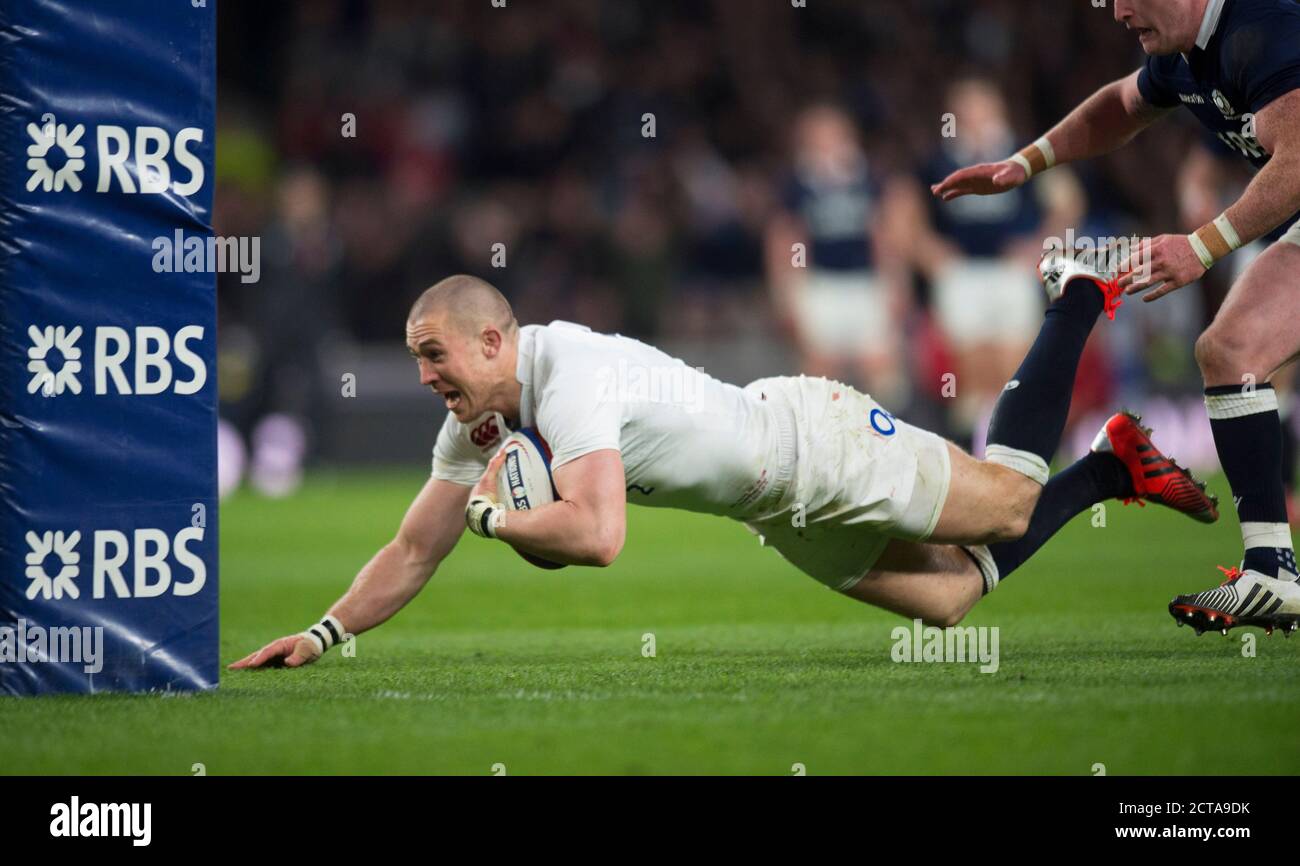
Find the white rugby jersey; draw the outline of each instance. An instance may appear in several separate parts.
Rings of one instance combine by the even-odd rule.
[[[721,382],[644,343],[624,336],[595,333],[583,326],[557,320],[548,325],[530,325],[521,327],[516,375],[522,387],[519,425],[535,427],[551,448],[553,469],[592,452],[611,448],[622,453],[629,502],[746,519],[772,508],[791,469],[793,441],[793,425],[773,404],[737,386]],[[465,425],[449,413],[442,427],[433,452],[432,476],[463,485],[474,485],[510,429],[500,413],[488,413]]]

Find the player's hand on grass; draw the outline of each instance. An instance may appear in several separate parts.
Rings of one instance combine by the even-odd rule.
[[[312,662],[318,659],[321,654],[316,642],[300,633],[283,637],[268,644],[261,649],[229,665],[227,669],[234,670],[267,667],[298,667]]]
[[[1023,185],[1029,179],[1023,167],[1009,160],[996,163],[985,163],[961,169],[951,174],[941,182],[931,186],[932,194],[944,201],[967,195],[992,195],[1002,193]]]
[[[1128,295],[1149,289],[1154,289],[1141,297],[1144,302],[1153,301],[1200,278],[1206,271],[1186,235],[1163,235],[1153,239],[1143,240],[1125,261],[1120,262],[1118,286]]]

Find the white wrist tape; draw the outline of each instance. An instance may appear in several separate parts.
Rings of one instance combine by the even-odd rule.
[[[466,520],[468,528],[475,534],[487,538],[496,538],[498,529],[503,525],[505,517],[505,508],[488,496],[480,495],[471,498],[466,509]]]
[[[312,626],[304,632],[304,636],[312,640],[317,646],[319,652],[323,653],[331,647],[342,640],[346,633],[341,622],[335,617],[327,614],[320,622]]]
[[[1204,268],[1209,269],[1218,261],[1242,245],[1239,235],[1228,219],[1225,213],[1186,237]]]
[[[1042,153],[1046,164],[1044,170],[1052,168],[1056,165],[1056,159],[1053,147],[1047,137],[1043,136],[1036,141],[1035,145]]]
[[[1019,166],[1025,171],[1027,178],[1051,168],[1056,164],[1054,149],[1045,135],[1008,159]]]

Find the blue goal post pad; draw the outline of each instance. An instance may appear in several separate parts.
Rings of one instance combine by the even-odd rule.
[[[12,0],[0,4],[0,694],[210,689],[218,683],[218,525],[216,476],[216,281],[210,267],[159,268],[159,238],[202,246],[213,235],[216,0],[78,0]]]

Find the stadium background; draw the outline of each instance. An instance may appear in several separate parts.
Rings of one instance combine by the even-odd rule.
[[[763,229],[780,205],[795,115],[813,102],[834,101],[852,114],[874,172],[915,177],[939,144],[948,83],[965,74],[988,78],[1004,92],[1017,141],[1029,141],[1100,85],[1136,68],[1142,56],[1134,38],[1092,3],[1025,4],[1007,0],[923,0],[901,4],[818,1],[812,11],[781,2],[512,2],[506,10],[467,0],[435,4],[314,0],[295,4],[221,4],[216,233],[263,236],[267,261],[256,285],[220,275],[221,413],[244,435],[245,453],[267,491],[291,488],[299,454],[311,465],[382,463],[415,466],[426,460],[443,410],[420,388],[400,341],[405,313],[417,291],[451,272],[484,275],[507,293],[523,323],[563,318],[653,341],[729,382],[797,370],[800,360],[776,318],[763,269]],[[1082,374],[1075,416],[1088,422],[1120,403],[1157,413],[1173,453],[1195,466],[1215,466],[1190,347],[1226,289],[1227,267],[1152,307],[1130,300],[1117,323],[1104,326]],[[1183,158],[1197,143],[1197,130],[1177,116],[1114,155],[1076,168],[1088,203],[1079,234],[1155,234],[1180,229],[1178,178]],[[911,401],[892,407],[928,427],[951,433],[938,375],[947,368],[943,336],[933,326],[927,281],[914,273],[901,363],[914,383]],[[657,137],[641,137],[642,113],[656,114]],[[505,243],[508,267],[491,267],[491,246]],[[340,379],[355,374],[355,398],[341,398]],[[345,113],[356,117],[356,137],[342,135]],[[1090,431],[1080,430],[1064,451],[1078,452]]]
[[[420,385],[399,341],[408,304],[420,289],[451,271],[481,272],[508,292],[523,322],[565,317],[651,339],[732,382],[795,369],[798,359],[774,315],[762,270],[762,234],[788,153],[790,116],[809,100],[831,98],[850,108],[874,165],[910,173],[936,141],[947,81],[969,70],[996,79],[1006,94],[1018,138],[1027,140],[1096,87],[1140,61],[1132,37],[1092,3],[942,2],[763,2],[510,2],[506,11],[486,1],[219,4],[216,234],[263,238],[261,282],[219,277],[221,413],[249,439],[249,480],[221,505],[221,662],[227,663],[321,615],[392,532],[423,481],[442,410]],[[1296,642],[1258,635],[1192,638],[1163,609],[1172,594],[1206,587],[1240,547],[1235,518],[1204,529],[1166,511],[1113,506],[1075,521],[964,623],[1001,629],[1000,672],[985,675],[969,664],[894,664],[890,651],[899,618],[819,589],[728,521],[655,509],[631,509],[627,547],[612,568],[539,572],[502,546],[466,539],[415,602],[384,627],[357,637],[355,658],[336,651],[306,670],[222,674],[220,689],[202,694],[61,696],[4,703],[0,771],[22,773],[761,773],[1159,774],[1300,772]],[[1145,307],[1130,301],[1101,332],[1084,401],[1104,411],[1120,400],[1167,408],[1156,434],[1180,457],[1197,444],[1198,384],[1190,349],[1218,284]],[[1198,136],[1180,121],[1169,121],[1120,154],[1079,169],[1094,225],[1147,234],[1176,226],[1179,164]],[[915,277],[905,361],[918,384],[913,412],[942,428],[946,404],[928,391],[927,284]],[[507,242],[510,267],[490,270],[487,248]],[[657,139],[639,137],[644,111],[658,115]],[[343,113],[356,115],[356,138],[340,135]],[[344,396],[340,379],[351,373],[357,396]]]

